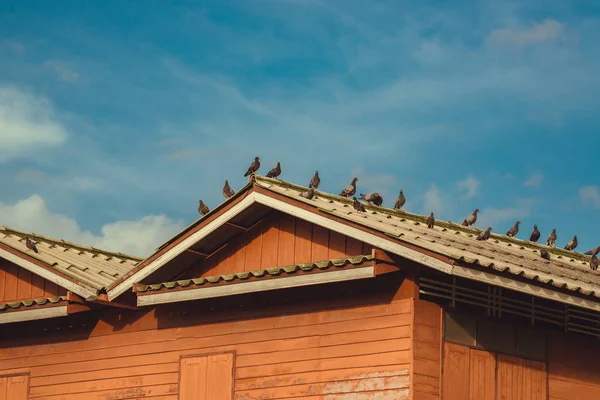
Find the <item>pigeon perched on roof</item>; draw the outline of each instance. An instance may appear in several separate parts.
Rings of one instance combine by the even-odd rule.
[[[259,157],[255,157],[255,159],[250,165],[248,168],[247,172],[243,175],[246,177],[256,172],[260,167],[260,161]]]
[[[406,201],[405,197],[402,190],[400,190],[397,198],[394,205],[394,209],[396,209],[401,210],[404,205]]]
[[[203,217],[205,215],[210,211],[208,207],[204,204],[202,200],[199,200],[199,204],[198,211]]]
[[[537,242],[539,239],[541,234],[540,233],[536,224],[534,227],[532,233],[531,233],[529,241],[533,242]]]
[[[472,226],[477,220],[477,215],[480,209],[476,208],[471,215],[464,220],[462,224],[464,226]]]
[[[339,194],[340,196],[349,197],[354,196],[354,195],[356,192],[356,183],[358,180],[357,176],[356,178],[355,176],[352,180],[351,184],[346,188]]]
[[[590,268],[595,271],[598,267],[598,259],[596,254],[593,254],[590,260]]]
[[[314,191],[315,191],[314,187],[310,187],[308,191],[306,191],[302,192],[298,195],[309,200],[311,200],[314,196]]]
[[[281,173],[281,168],[280,163],[278,160],[276,167],[272,168],[267,174],[266,177],[271,178],[278,178],[278,177]]]
[[[370,204],[376,201],[379,196],[380,195],[376,192],[375,192],[371,194],[360,194],[360,197],[364,200],[369,204]]]
[[[356,197],[353,197],[353,206],[356,211],[361,212],[366,212],[366,211],[362,203],[360,203]]]
[[[39,251],[36,246],[36,243],[29,239],[31,238],[27,237],[26,238],[26,247],[36,253],[39,253]]]
[[[381,207],[383,203],[383,197],[380,195],[379,195],[372,201],[374,205]]]
[[[592,249],[584,253],[586,255],[598,255],[596,254],[600,253],[600,246],[597,247]]]
[[[229,198],[233,196],[235,193],[235,192],[229,185],[228,180],[225,180],[225,183],[222,192],[225,198]]]
[[[556,228],[553,228],[552,232],[551,233],[548,237],[546,245],[554,247],[557,239]]]
[[[482,241],[486,241],[490,238],[492,229],[493,228],[489,227],[484,231],[480,232],[480,233],[476,239],[477,240]]]
[[[315,189],[318,189],[319,184],[320,186],[320,180],[321,182],[319,175],[318,170],[317,170],[311,180],[309,185],[309,189],[311,187]]]
[[[577,246],[578,244],[577,235],[574,235],[574,238],[570,241],[569,241],[565,247],[566,250],[574,250]]]
[[[511,237],[515,237],[519,230],[520,221],[516,221],[514,226],[509,229],[506,235],[506,236]]]
[[[548,260],[550,260],[550,254],[545,249],[541,249],[540,252],[541,259],[542,258]]]
[[[434,213],[432,211],[426,221],[427,223],[428,228],[432,229],[434,227],[435,223]]]

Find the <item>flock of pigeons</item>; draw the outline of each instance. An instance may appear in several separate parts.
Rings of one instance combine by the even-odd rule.
[[[364,205],[359,201],[355,195],[357,190],[356,185],[359,179],[355,176],[351,182],[339,195],[348,198],[352,197],[353,201],[353,208],[358,212],[366,212]],[[312,199],[321,181],[317,170],[309,183],[309,189],[299,194],[306,199]],[[359,194],[360,198],[370,205],[382,206],[383,202],[382,196],[379,193],[375,192],[371,194]],[[600,245],[598,247],[588,251],[585,255],[591,255],[590,268],[595,271],[598,267],[598,255],[600,252]],[[462,223],[463,226],[470,227],[476,223],[478,215],[479,209],[476,208]],[[250,165],[244,175],[246,177],[256,172],[260,167],[260,161],[259,157],[255,157],[255,159]],[[393,207],[394,209],[401,210],[405,203],[406,199],[401,189]],[[278,161],[276,167],[272,168],[265,177],[277,179],[281,173],[281,165]],[[556,228],[553,229],[546,241],[547,246],[554,247],[557,240]],[[230,198],[236,193],[229,185],[226,179],[223,189],[223,194],[225,198]],[[489,227],[477,236],[476,240],[485,241],[489,239],[493,228]],[[519,231],[520,221],[516,221],[514,226],[510,228],[506,234],[509,237],[515,237]],[[536,224],[534,226],[529,241],[537,243],[541,235]],[[570,251],[574,250],[578,245],[577,235],[575,235],[572,240],[568,242],[564,248]],[[199,199],[198,212],[202,215],[206,214],[211,210]],[[433,229],[435,225],[435,219],[434,214],[432,211],[426,221],[428,228]],[[543,259],[550,260],[550,255],[547,250],[542,249],[539,254]]]

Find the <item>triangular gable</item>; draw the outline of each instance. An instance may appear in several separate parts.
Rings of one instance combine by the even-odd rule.
[[[8,304],[24,300],[41,299],[58,297],[67,295],[67,289],[47,279],[5,259],[0,258],[0,304]]]

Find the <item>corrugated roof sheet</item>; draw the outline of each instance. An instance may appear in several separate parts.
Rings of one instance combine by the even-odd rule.
[[[313,200],[303,199],[299,194],[308,189],[289,183],[256,175],[256,184],[268,190],[311,205],[321,211],[360,225],[376,230],[402,242],[409,243],[452,259],[502,272],[506,272],[526,278],[584,294],[600,297],[600,275],[589,268],[589,257],[579,253],[495,234],[487,241],[477,241],[476,237],[481,231],[475,228],[468,228],[458,224],[436,219],[436,227],[432,230],[427,228],[425,216],[365,204],[368,213],[358,213],[353,208],[351,199],[316,191]],[[551,255],[551,262],[540,258],[540,249],[546,249]]]
[[[5,311],[9,309],[15,309],[23,307],[29,307],[33,305],[45,305],[50,303],[53,304],[60,302],[67,301],[67,296],[59,296],[57,297],[45,298],[29,300],[24,300],[13,302],[4,303],[0,304],[0,311]]]
[[[72,243],[67,241],[54,239],[33,233],[28,233],[5,227],[0,227],[0,243],[1,243],[42,262],[49,267],[93,288],[101,290],[117,280],[137,265],[142,259],[131,255],[101,250],[96,248]],[[35,242],[39,253],[35,253],[27,248],[25,242],[25,237],[29,237]]]
[[[231,282],[238,280],[244,280],[251,277],[260,278],[268,276],[277,276],[283,274],[292,274],[300,271],[305,272],[309,272],[315,269],[326,270],[330,268],[342,268],[351,265],[358,265],[364,262],[373,260],[372,255],[361,255],[359,256],[349,257],[310,263],[298,264],[282,267],[278,267],[247,272],[242,272],[231,274],[227,274],[216,276],[167,282],[157,284],[145,285],[137,285],[137,292],[155,291],[164,288],[171,289],[176,287],[201,286],[208,283],[217,283],[221,281]]]

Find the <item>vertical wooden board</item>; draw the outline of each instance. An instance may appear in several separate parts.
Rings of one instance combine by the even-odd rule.
[[[269,219],[265,227],[262,242],[261,269],[271,268],[278,266],[278,257],[279,235],[279,219]]]
[[[206,390],[207,382],[208,358],[209,357],[204,356],[200,357],[182,358],[180,366],[180,380],[179,389],[180,391],[179,400],[212,400],[207,394]]]
[[[31,291],[32,273],[22,268],[19,268],[18,271],[17,297],[17,299],[31,299]]]
[[[58,295],[61,296],[66,296],[68,291],[66,288],[59,286],[57,287],[58,291]]]
[[[528,360],[524,360],[523,365],[523,373],[524,381],[522,397],[525,399],[538,400],[545,400],[547,397],[547,380],[548,378],[546,369],[546,365],[544,362]]]
[[[329,244],[329,234],[331,232],[327,229],[317,225],[313,225],[313,230],[311,248],[311,257],[312,261],[322,261],[328,259],[329,252],[328,248]]]
[[[237,272],[241,272],[245,271],[246,248],[247,240],[246,235],[243,235],[235,240],[235,250],[231,260],[231,265],[230,267],[232,271]]]
[[[6,273],[4,269],[6,264],[5,260],[0,259],[0,302],[4,300],[5,292],[5,285]]]
[[[285,266],[294,264],[295,229],[295,218],[286,214],[281,216],[278,249],[278,266]]]
[[[498,354],[497,357],[497,367],[496,400],[508,400],[519,399],[520,395],[523,391],[523,378],[522,374],[523,370],[522,366],[523,362],[521,358]]]
[[[207,397],[213,400],[232,400],[233,392],[233,353],[226,353],[224,354],[212,355],[208,357],[207,385],[206,388]]]
[[[334,231],[330,231],[329,246],[329,252],[328,259],[332,259],[341,258],[345,257],[346,245],[345,247],[346,241],[346,237],[343,235]]]
[[[6,272],[4,294],[5,292],[5,301],[11,301],[17,299],[17,294],[18,278],[17,276],[19,267],[11,263],[7,263],[5,270]]]
[[[261,264],[262,246],[262,231],[263,227],[262,223],[260,223],[250,230],[247,244],[246,248],[245,263],[244,271],[250,271],[260,269]]]
[[[348,237],[346,239],[346,251],[345,249],[346,256],[353,256],[366,254],[370,254],[370,252],[368,253],[363,253],[363,243],[355,239]]]
[[[28,381],[29,377],[26,375],[19,375],[15,376],[7,377],[7,382],[6,389],[7,399],[14,400],[27,400],[28,396]]]
[[[6,377],[0,377],[0,400],[9,400],[9,398],[7,396],[7,382],[8,378]]]
[[[369,244],[365,243],[363,243],[362,255],[363,254],[368,255],[369,253],[370,255],[373,249],[373,246]]]
[[[59,290],[59,289],[58,285],[50,281],[46,280],[45,285],[45,290],[44,297],[53,297],[58,296]]]
[[[484,351],[472,349],[470,351],[470,400],[495,400],[496,369],[496,359],[494,354]]]
[[[321,261],[319,260],[312,260],[311,257],[312,229],[312,224],[306,221],[300,219],[296,219],[295,225],[295,234],[294,263],[297,264],[306,263],[312,261]]]
[[[470,379],[470,349],[464,346],[446,342],[444,345],[444,352],[443,375],[442,383],[443,387],[443,400],[469,399]]]
[[[35,299],[44,297],[44,293],[45,279],[40,276],[36,274],[32,274],[32,283],[31,298]]]
[[[212,276],[216,276],[230,273],[229,272],[228,267],[228,261],[232,253],[232,247],[229,243],[227,246],[221,249],[218,253],[214,255],[214,263],[210,273],[209,274],[207,270],[207,275]]]

